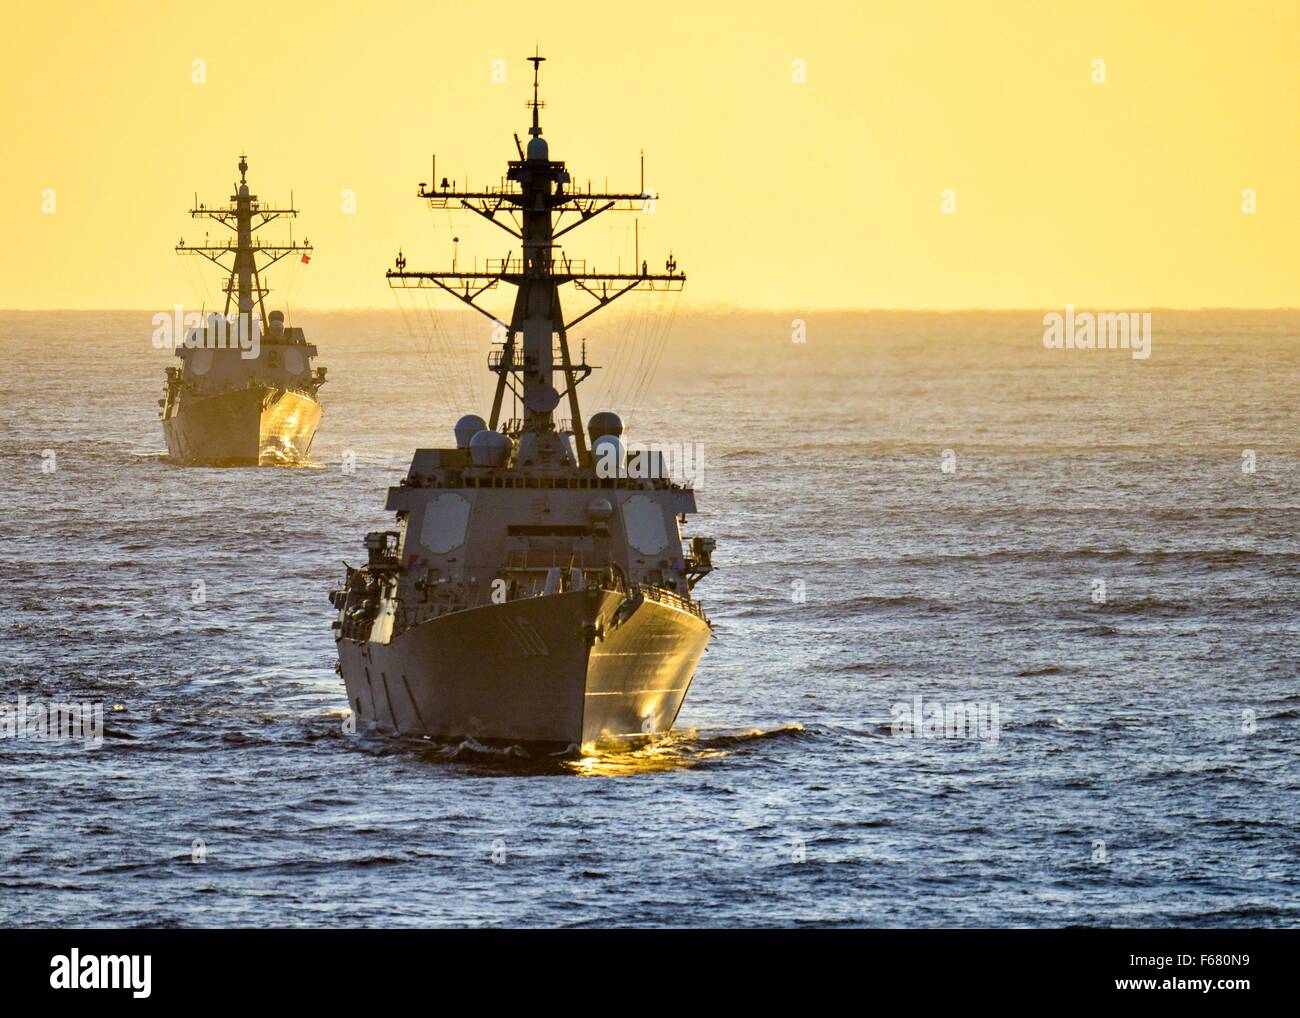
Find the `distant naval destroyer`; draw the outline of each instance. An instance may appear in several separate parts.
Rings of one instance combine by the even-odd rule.
[[[681,536],[678,524],[697,508],[693,489],[657,474],[651,455],[625,456],[620,417],[600,411],[582,428],[576,387],[594,368],[572,360],[568,337],[575,324],[631,290],[678,290],[686,281],[670,254],[665,272],[597,273],[562,253],[557,238],[609,209],[639,210],[648,195],[574,190],[564,162],[552,160],[539,123],[538,70],[543,58],[535,55],[531,136],[498,188],[460,192],[445,180],[420,187],[419,196],[435,208],[468,208],[517,238],[522,252],[488,263],[486,271],[409,272],[400,253],[389,286],[438,286],[495,322],[477,298],[501,282],[518,287],[502,346],[488,355],[497,382],[490,420],[467,414],[454,425],[455,448],[417,449],[407,476],[388,492],[387,509],[396,512],[399,529],[366,535],[367,564],[348,568],[342,588],[331,592],[340,670],[355,718],[375,729],[409,735],[505,742],[549,750],[662,734],[672,728],[713,629],[691,588],[712,569],[713,539]],[[559,288],[567,283],[594,300],[594,306],[566,321]],[[502,404],[508,390],[522,407],[522,418],[502,419]],[[571,421],[555,419],[560,402],[567,401]]]
[[[235,232],[225,244],[177,245],[178,253],[201,255],[228,272],[224,313],[209,315],[205,327],[191,329],[175,347],[182,366],[168,368],[164,398],[159,401],[168,454],[173,461],[193,465],[287,465],[306,461],[323,410],[317,395],[325,381],[326,369],[311,366],[318,349],[305,341],[302,328],[286,327],[282,311],[265,311],[265,269],[293,252],[309,261],[311,244],[267,245],[253,239],[254,232],[280,217],[294,218],[298,211],[264,206],[246,184],[247,160],[242,156],[238,166],[242,177],[227,207],[196,206],[191,217],[211,219]]]

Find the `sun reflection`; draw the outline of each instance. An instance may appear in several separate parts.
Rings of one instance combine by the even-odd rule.
[[[351,744],[367,752],[413,754],[429,764],[462,768],[468,773],[481,776],[533,776],[618,777],[683,770],[714,763],[771,740],[800,739],[805,728],[797,723],[766,729],[700,731],[692,728],[629,740],[588,742],[562,753],[531,753],[518,745],[485,745],[471,738],[437,739],[422,737],[395,737],[378,730],[363,730]]]
[[[627,776],[692,768],[703,762],[722,758],[728,755],[727,750],[701,745],[692,731],[637,740],[606,743],[583,743],[579,756],[564,762],[565,769],[580,776]]]

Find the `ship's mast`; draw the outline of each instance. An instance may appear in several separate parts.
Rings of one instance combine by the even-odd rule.
[[[489,358],[489,367],[498,377],[489,427],[497,430],[507,388],[523,403],[524,417],[517,429],[523,432],[554,432],[554,408],[567,396],[579,461],[589,459],[575,387],[593,370],[588,364],[572,362],[567,336],[576,324],[631,290],[679,290],[686,281],[670,254],[664,273],[650,273],[644,261],[633,274],[586,272],[585,263],[558,254],[557,238],[607,210],[640,211],[655,195],[570,191],[571,179],[564,162],[551,159],[540,123],[539,70],[544,58],[537,52],[528,59],[534,66],[532,122],[526,151],[519,145],[519,159],[508,162],[507,184],[482,191],[455,191],[445,178],[417,192],[434,208],[463,207],[472,210],[519,240],[522,258],[489,259],[486,271],[408,272],[400,256],[397,269],[386,273],[392,287],[437,285],[495,322],[498,317],[477,303],[481,294],[503,282],[515,285],[517,291],[503,349]],[[561,305],[559,287],[570,283],[596,303],[566,322]],[[565,391],[557,391],[555,380],[557,354]],[[564,214],[577,215],[577,219],[560,226]]]
[[[535,55],[527,59],[534,65],[532,121],[526,159],[519,165],[511,164],[508,178],[519,183],[522,193],[520,208],[522,219],[523,282],[517,291],[511,332],[522,333],[524,430],[552,431],[552,411],[560,399],[553,385],[553,338],[562,319],[558,288],[552,275],[553,247],[552,198],[561,194],[569,177],[562,164],[550,163],[539,120],[539,67],[544,58]],[[500,409],[494,406],[494,425]],[[504,395],[504,388],[498,385],[499,394]]]
[[[277,218],[295,218],[299,214],[297,209],[264,207],[250,191],[246,178],[248,167],[246,156],[241,155],[238,167],[241,177],[226,208],[211,208],[197,203],[190,211],[191,217],[212,219],[235,232],[235,241],[224,244],[187,245],[182,238],[176,247],[177,253],[201,255],[221,267],[228,275],[224,290],[226,297],[224,315],[230,316],[232,301],[236,306],[241,327],[250,327],[255,303],[263,330],[268,325],[264,299],[270,291],[263,283],[263,275],[268,268],[292,252],[308,253],[314,249],[309,242],[269,245],[254,241],[253,234]],[[232,254],[234,260],[228,263],[225,259]]]
[[[238,309],[241,319],[245,319],[253,311],[252,289],[253,266],[251,212],[255,196],[251,195],[246,179],[247,165],[246,155],[242,154],[238,165],[241,175],[241,180],[234,198],[236,205],[237,238],[238,244],[235,257],[234,272],[238,277]]]

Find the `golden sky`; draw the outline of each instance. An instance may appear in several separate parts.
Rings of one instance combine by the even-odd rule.
[[[496,183],[527,124],[528,54],[542,46],[545,137],[578,181],[635,189],[640,148],[647,151],[647,185],[662,194],[654,215],[641,215],[641,246],[657,266],[670,246],[689,279],[683,304],[814,310],[833,308],[1300,306],[1300,4],[1155,0],[814,2],[458,3],[165,3],[151,2],[10,4],[1,41],[0,308],[166,308],[200,298],[172,246],[202,237],[185,212],[192,200],[225,201],[245,150],[254,191],[265,200],[295,198],[303,213],[294,230],[317,246],[312,265],[270,277],[300,307],[395,307],[382,275],[402,245],[411,269],[449,264],[452,232],[462,236],[461,259],[501,257],[509,236],[428,210],[412,195],[437,153],[439,176]],[[609,214],[566,237],[568,253],[612,270],[620,252],[631,265],[631,218]],[[1242,213],[1244,190],[1254,191],[1256,212]],[[494,60],[505,60],[505,83],[493,81]],[[944,189],[955,191],[955,213],[944,212]],[[344,212],[344,190],[355,192],[356,213]],[[206,82],[193,82],[195,61],[204,60]]]

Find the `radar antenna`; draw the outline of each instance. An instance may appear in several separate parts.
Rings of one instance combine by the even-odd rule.
[[[253,234],[278,218],[295,218],[298,214],[291,200],[289,208],[277,208],[263,205],[249,189],[246,180],[248,165],[246,155],[241,155],[238,168],[242,177],[226,208],[197,203],[189,210],[191,217],[211,219],[234,231],[236,237],[224,244],[187,245],[182,239],[176,246],[177,253],[199,255],[219,266],[228,276],[224,289],[226,296],[224,315],[229,317],[232,302],[236,301],[241,328],[249,326],[255,302],[264,331],[268,326],[264,299],[270,288],[263,284],[263,275],[268,268],[292,252],[302,252],[305,260],[313,249],[309,242],[269,245],[254,241]]]
[[[584,357],[577,365],[571,359],[567,337],[576,325],[631,291],[679,291],[687,279],[670,253],[663,274],[635,264],[631,273],[589,271],[584,260],[570,258],[556,241],[567,233],[610,210],[638,212],[659,196],[645,192],[599,192],[575,190],[564,162],[550,159],[548,143],[541,137],[539,69],[544,59],[538,49],[528,60],[534,66],[531,139],[519,159],[508,161],[508,174],[499,186],[479,190],[459,190],[443,181],[440,187],[422,185],[416,193],[433,209],[467,208],[511,235],[520,243],[520,255],[488,260],[483,271],[462,271],[454,262],[451,271],[407,271],[403,262],[386,273],[391,288],[438,287],[494,322],[507,320],[483,306],[479,298],[503,283],[517,287],[504,345],[489,354],[488,368],[498,376],[489,427],[498,430],[505,391],[509,389],[524,407],[524,419],[507,424],[509,432],[556,431],[552,410],[567,395],[575,444],[580,464],[590,465],[576,388],[593,370]],[[560,286],[570,285],[592,303],[567,321],[560,301]],[[566,388],[558,393],[554,386],[557,362]]]

